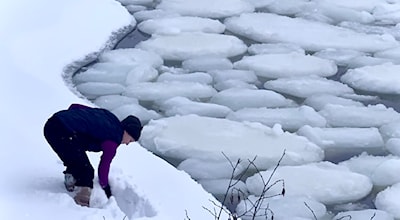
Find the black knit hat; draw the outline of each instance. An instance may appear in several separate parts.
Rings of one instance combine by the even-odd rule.
[[[140,137],[141,133],[142,127],[140,120],[136,117],[132,115],[131,115],[122,120],[121,122],[122,126],[127,133],[135,139],[135,141],[138,141]]]

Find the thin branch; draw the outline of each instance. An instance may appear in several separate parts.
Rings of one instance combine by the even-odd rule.
[[[336,220],[343,220],[343,219],[348,217],[349,219],[350,220],[352,219],[351,215],[347,215],[343,216]]]
[[[222,152],[223,155],[227,160],[230,164],[233,169],[235,169],[237,166],[237,164],[241,162],[240,159],[238,159],[236,164],[235,167],[232,162],[224,152]]]
[[[315,220],[318,220],[316,215],[315,214],[315,213],[311,208],[306,202],[304,202],[305,206],[310,210]]]
[[[376,213],[375,211],[373,215],[370,219],[370,220],[374,219],[376,215]]]
[[[239,180],[241,180],[244,176],[245,174],[246,176],[246,172],[250,169],[250,166],[255,166],[254,163],[254,162],[257,158],[257,156],[256,156],[251,160],[252,161],[248,160],[249,162],[245,169],[244,168],[244,172],[243,172],[236,178]]]
[[[268,190],[279,182],[282,182],[283,184],[283,189],[284,187],[284,182],[283,180],[279,180],[275,181],[272,185],[268,186],[269,183],[271,182],[272,178],[276,172],[278,167],[279,167],[285,155],[286,149],[285,149],[282,155],[278,161],[278,162],[271,173],[266,183],[262,175],[255,164],[253,163],[254,166],[258,172],[264,185],[259,198],[256,200],[254,208],[255,208],[255,212],[253,213],[253,217],[255,217],[257,212],[259,211],[262,206],[266,194]],[[284,190],[282,190],[282,193],[284,193]],[[273,195],[276,196],[278,195]]]
[[[284,151],[271,173],[267,181],[266,181],[255,163],[257,156],[254,157],[253,160],[248,159],[248,163],[244,171],[239,174],[237,179],[235,179],[235,174],[238,168],[242,161],[239,158],[234,164],[226,154],[222,152],[223,156],[227,159],[229,163],[232,168],[230,179],[221,204],[217,204],[214,200],[210,200],[214,207],[212,210],[203,206],[203,209],[207,210],[214,218],[216,220],[220,220],[223,211],[229,215],[229,219],[235,220],[243,216],[250,217],[254,219],[257,217],[265,217],[266,219],[270,218],[272,220],[274,219],[274,212],[269,208],[269,204],[267,204],[267,207],[262,209],[264,211],[263,214],[258,213],[261,209],[263,201],[267,198],[269,198],[282,195],[283,197],[285,194],[285,185],[283,179],[276,180],[274,183],[270,184],[271,181],[282,161],[286,153],[286,149]],[[240,181],[244,176],[250,168],[250,166],[254,167],[258,176],[259,174],[262,181],[263,187],[260,196],[254,201],[248,200],[244,200],[245,211],[239,216],[235,213],[231,213],[224,205],[229,198],[233,204],[234,198],[234,192],[237,191],[238,201],[241,201],[241,195],[244,199],[246,195],[243,191],[235,187]],[[272,195],[266,196],[267,191],[273,187],[279,183],[282,183],[282,192]],[[248,202],[252,206],[248,207]]]
[[[184,220],[191,220],[188,214],[188,212],[189,211],[185,210],[186,219],[185,217]]]
[[[231,162],[227,156],[227,155],[222,152],[222,153],[224,156],[228,161],[231,164],[232,168],[231,176],[229,182],[228,186],[224,194],[224,197],[222,201],[222,205],[224,205],[226,201],[229,194],[229,189],[230,191],[231,187],[237,184],[237,182],[232,185],[233,180],[235,175],[235,172],[240,163],[240,159],[239,158],[234,166],[232,162]],[[220,218],[222,214],[223,209],[221,206],[218,214],[217,217],[217,219],[221,219]]]
[[[286,153],[286,149],[285,149],[282,155],[278,161],[278,162],[275,166],[271,174],[268,179],[267,183],[265,184],[268,184],[269,183],[276,172],[277,168],[280,166],[281,162],[283,159]]]

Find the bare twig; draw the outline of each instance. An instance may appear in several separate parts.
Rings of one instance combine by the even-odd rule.
[[[346,218],[348,218],[348,220],[351,220],[352,219],[351,215],[347,215],[343,216],[336,220],[342,220]]]
[[[306,202],[304,202],[305,206],[310,210],[315,220],[318,220],[316,215],[315,214],[315,213],[311,208]]]
[[[256,169],[260,176],[263,183],[263,188],[259,197],[256,201],[254,205],[254,208],[253,219],[257,216],[257,212],[261,209],[262,205],[263,202],[266,197],[266,194],[268,190],[269,190],[275,185],[280,182],[282,182],[282,186],[284,190],[284,180],[278,180],[273,183],[274,184],[269,185],[270,181],[271,183],[272,178],[276,172],[278,167],[279,167],[285,155],[286,150],[285,149],[281,157],[271,173],[267,181],[265,181],[262,175],[255,164],[253,163],[252,162],[253,165]],[[270,197],[281,195],[282,194],[277,194]],[[286,192],[283,190],[282,190],[282,193]]]
[[[185,210],[186,219],[185,217],[184,220],[191,220],[188,214],[188,212],[189,211]]]
[[[274,220],[274,213],[269,207],[269,203],[263,210],[262,214],[259,212],[262,206],[264,199],[282,195],[283,197],[285,194],[285,187],[284,180],[281,179],[277,180],[271,184],[272,178],[274,176],[284,157],[287,150],[284,151],[271,173],[267,181],[266,182],[264,178],[255,163],[257,156],[256,156],[251,160],[249,159],[246,167],[244,171],[235,179],[235,173],[242,162],[239,158],[234,164],[227,155],[222,152],[223,156],[227,159],[229,163],[232,168],[232,170],[229,182],[223,198],[221,204],[218,204],[214,201],[210,200],[214,207],[212,210],[203,206],[203,209],[207,210],[214,218],[216,220],[220,220],[223,211],[229,215],[229,219],[235,220],[243,216],[250,217],[254,219],[257,217],[266,217],[264,218]],[[239,189],[235,187],[240,181],[244,176],[251,166],[255,168],[256,172],[260,176],[263,186],[260,196],[255,201],[247,200],[244,202],[245,208],[245,212],[238,216],[237,213],[231,212],[227,209],[224,205],[229,198],[232,204],[234,200],[234,192],[236,189],[238,201],[241,201],[243,197],[244,199],[246,194]],[[277,184],[282,184],[282,192],[272,195],[266,196],[267,191],[268,191]],[[250,206],[247,206],[249,202]]]

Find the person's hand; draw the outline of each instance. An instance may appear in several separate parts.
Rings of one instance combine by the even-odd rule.
[[[103,186],[103,189],[108,199],[109,198],[112,196],[112,195],[109,183],[108,186],[107,184],[104,188]]]
[[[90,204],[91,188],[87,187],[79,187],[77,194],[74,197],[74,201],[79,205],[89,207]]]

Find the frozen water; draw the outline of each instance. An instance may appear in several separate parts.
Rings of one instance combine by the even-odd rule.
[[[159,9],[155,9],[151,10],[148,10],[136,12],[133,14],[135,18],[138,22],[140,22],[151,19],[168,18],[178,17],[181,16],[177,13],[163,10]]]
[[[378,127],[396,120],[400,120],[400,114],[391,108],[387,108],[383,105],[374,105],[362,107],[352,106],[344,106],[328,104],[319,112],[323,117],[325,117],[329,125],[333,127]]]
[[[265,13],[249,13],[242,14],[238,17],[233,17],[226,19],[224,23],[227,29],[236,34],[245,36],[256,41],[265,43],[272,42],[291,43],[301,46],[303,49],[311,51],[319,51],[328,48],[357,50],[363,52],[374,52],[398,46],[398,42],[390,35],[371,35],[355,32],[351,30],[318,22],[311,21],[299,18],[293,18]],[[317,29],[319,34],[314,34]]]
[[[253,44],[249,46],[248,51],[251,55],[258,54],[271,54],[290,53],[294,53],[305,54],[305,53],[304,49],[303,49],[297,45],[293,44],[279,43],[271,43],[269,44],[266,43],[262,44]]]
[[[206,57],[198,57],[190,59],[184,60],[182,63],[182,68],[186,69],[190,71],[202,71],[219,70],[230,69],[234,68],[232,63],[229,59],[220,57],[212,57],[208,56]]]
[[[157,119],[161,118],[161,115],[153,110],[149,110],[138,104],[132,103],[134,104],[126,104],[111,110],[120,120],[122,120],[128,116],[133,115],[137,116],[141,120],[142,124],[145,124],[152,119]]]
[[[348,93],[354,93],[353,89],[345,84],[335,81],[320,77],[295,77],[291,78],[282,78],[274,80],[267,81],[264,85],[265,88],[278,92],[302,98],[306,98],[315,95],[319,94],[342,95]]]
[[[297,131],[297,134],[307,137],[311,141],[317,145],[324,149],[331,148],[349,148],[347,149],[356,148],[362,151],[368,148],[384,148],[384,143],[382,137],[377,128],[324,128],[312,127],[308,125],[305,125]]]
[[[268,218],[273,216],[273,219],[301,220],[314,219],[315,217],[318,219],[323,219],[327,213],[325,205],[311,198],[302,196],[289,196],[269,198],[261,198],[254,196],[249,196],[248,200],[243,200],[238,206],[237,211],[238,215],[244,220],[253,220],[253,214],[255,212],[253,204],[258,204],[257,201],[259,201],[260,206],[255,218],[254,219],[259,220]],[[308,209],[310,208],[313,212]]]
[[[177,13],[181,15],[187,15],[203,17],[216,18],[222,18],[242,14],[240,13],[250,12],[254,11],[254,8],[251,4],[241,0],[204,0],[200,1],[194,0],[162,0],[160,4],[157,5],[156,9],[163,9],[163,10]]]
[[[355,172],[368,176],[371,180],[373,184],[377,186],[384,187],[392,185],[400,181],[400,177],[397,174],[397,172],[400,167],[400,158],[395,156],[373,156],[365,153],[355,157],[354,157],[349,160],[339,163],[342,166],[344,166]]]
[[[78,85],[77,84],[77,88],[84,96],[95,98],[99,96],[110,95],[114,95],[121,94],[125,91],[125,87],[120,84],[116,83],[98,82],[85,82],[87,83],[82,83]]]
[[[252,84],[257,84],[258,80],[258,79],[254,71],[246,70],[239,70],[234,69],[230,70],[213,70],[208,72],[213,78],[214,82],[216,83],[220,83],[225,82],[229,80],[236,80],[241,81]]]
[[[239,180],[233,180],[230,178],[225,179],[222,178],[218,179],[208,179],[198,180],[204,189],[211,193],[222,202],[225,198],[225,205],[228,210],[234,211],[237,205],[240,201],[248,196],[248,193],[246,185],[243,181]]]
[[[382,65],[380,64],[391,63],[397,63],[392,60],[383,58],[380,58],[368,56],[361,56],[352,59],[348,61],[348,67],[351,68],[357,68],[365,66]]]
[[[133,84],[127,87],[124,95],[136,98],[140,100],[148,101],[163,100],[177,96],[181,96],[189,98],[209,98],[213,96],[216,92],[216,90],[210,86],[195,82],[185,82],[173,81],[171,82],[146,82]]]
[[[388,151],[392,154],[398,156],[400,156],[400,138],[391,138],[389,139],[388,139],[385,146],[387,150]]]
[[[228,80],[219,82],[214,85],[215,86],[213,87],[219,91],[221,91],[235,88],[244,89],[258,89],[256,85],[245,82],[241,80],[235,79],[230,79]]]
[[[234,171],[232,167],[236,165],[237,161],[232,161],[224,160],[226,161],[217,160],[197,159],[193,158],[189,158],[181,162],[177,167],[178,169],[183,170],[188,173],[189,173],[192,178],[197,179],[216,179],[223,178],[228,179],[232,177],[235,178],[243,172],[245,171],[246,167],[243,163],[238,163]]]
[[[135,67],[132,65],[121,65],[110,63],[96,63],[87,70],[82,72],[78,74],[74,77],[74,82],[78,84],[80,83],[89,82],[98,82],[113,83],[117,83],[124,84],[126,80],[126,77],[129,71],[133,69]]]
[[[236,161],[239,157],[243,160],[252,159],[257,156],[255,163],[259,169],[264,169],[275,165],[286,149],[287,154],[283,161],[284,164],[300,164],[322,160],[323,154],[321,149],[303,137],[282,131],[279,127],[271,128],[262,125],[258,123],[244,123],[221,119],[212,118],[193,115],[178,116],[151,121],[143,130],[143,135],[141,138],[141,143],[153,152],[180,160],[191,158],[210,160],[209,159],[227,161],[222,152],[232,161]]]
[[[191,58],[202,56],[208,56],[233,57],[244,53],[247,49],[247,47],[241,40],[234,36],[208,33],[190,33],[190,32],[171,36],[153,35],[150,39],[143,41],[136,45],[136,47],[145,50],[151,51],[158,54],[163,58],[167,60],[185,60]]]
[[[400,194],[400,183],[397,183],[390,187],[389,187],[377,194],[375,202],[375,205],[377,209],[385,211],[393,215],[396,219],[400,218],[400,211],[399,206],[400,208],[400,203],[398,199],[398,197]]]
[[[264,54],[244,57],[243,59],[239,61],[234,63],[234,67],[238,69],[253,70],[256,74],[256,75],[268,78],[294,77],[298,76],[315,75],[326,77],[334,75],[337,71],[337,68],[334,62],[316,57],[302,54],[298,53],[289,53],[287,54]]]
[[[350,99],[339,97],[334,95],[324,94],[316,94],[318,95],[313,95],[309,97],[304,100],[303,104],[307,105],[313,108],[318,111],[323,109],[327,104],[332,104],[344,106],[364,106],[364,104],[358,101],[357,101]]]
[[[354,220],[360,220],[371,219],[371,218],[375,220],[394,220],[394,217],[390,214],[386,212],[381,210],[372,209],[368,209],[364,210],[352,211],[341,212],[334,216],[333,220],[347,219],[347,216],[351,216],[351,219]]]
[[[384,139],[386,140],[390,138],[400,138],[400,121],[397,121],[395,120],[382,126],[379,129]]]
[[[125,84],[128,85],[129,85],[142,82],[147,82],[152,81],[158,77],[158,71],[153,67],[149,65],[143,64],[139,64],[130,70],[127,75],[126,78]]]
[[[202,116],[214,117],[219,118],[225,118],[232,110],[224,105],[220,105],[211,103],[197,102],[184,97],[174,97],[164,101],[160,101],[156,102],[157,109],[162,112],[167,116],[184,115],[194,114]]]
[[[317,52],[313,54],[314,56],[322,58],[327,60],[331,60],[335,61],[336,64],[340,66],[348,66],[352,59],[355,59],[359,57],[364,56],[367,54],[365,53],[353,50],[341,49],[326,49]]]
[[[315,127],[325,127],[327,124],[326,119],[319,114],[313,109],[307,106],[303,106],[299,107],[277,108],[245,108],[229,114],[227,117],[228,119],[238,121],[246,121],[259,122],[267,126],[271,127],[278,123],[285,130],[292,131],[292,132],[296,131],[301,127],[305,125],[309,125]]]
[[[400,57],[400,47],[394,47],[396,48],[392,48],[385,50],[384,50],[374,53],[374,57],[378,58],[382,58],[390,60],[397,63],[397,61]]]
[[[127,5],[152,5],[150,4],[154,1],[150,0],[117,0],[122,4],[126,6]]]
[[[234,111],[239,110],[244,108],[275,107],[281,107],[298,106],[295,102],[291,100],[286,98],[278,93],[272,91],[266,90],[243,89],[237,88],[232,88],[219,92],[211,97],[210,102],[213,103],[223,105],[228,107]]]
[[[396,3],[398,4],[382,4],[377,7],[373,10],[373,16],[382,23],[389,24],[398,24],[396,23],[400,22],[400,11],[399,13],[400,8],[400,4]]]
[[[146,10],[147,8],[146,6],[138,5],[128,5],[124,7],[130,12],[128,13],[131,13],[132,14],[136,12]]]
[[[400,81],[400,76],[398,73],[400,70],[400,65],[386,64],[381,64],[383,65],[367,66],[358,68],[347,71],[340,79],[343,82],[356,89],[372,92],[378,93],[395,94],[400,94],[400,88],[396,85],[399,85]]]
[[[355,201],[360,199],[369,194],[373,186],[370,179],[366,176],[352,172],[345,168],[329,162],[321,162],[319,163],[314,163],[297,166],[279,166],[269,182],[271,184],[278,180],[283,180],[287,197],[288,196],[305,196],[316,200],[325,204],[336,204]],[[274,170],[270,169],[259,173],[263,176],[261,178],[259,174],[250,177],[246,180],[246,184],[250,192],[256,196],[261,194],[264,185],[263,182],[269,179],[273,171]],[[278,183],[270,188],[265,194],[266,196],[279,194],[282,190],[282,185]],[[342,181],[337,181],[339,179]]]
[[[186,74],[176,74],[168,72],[167,72],[160,74],[156,81],[159,82],[170,82],[174,81],[187,82],[195,82],[203,84],[211,84],[213,80],[211,76],[209,74],[201,72],[190,73]]]
[[[381,26],[374,25],[370,24],[362,24],[355,22],[349,22],[345,21],[338,24],[339,26],[354,30],[354,31],[369,34],[390,34],[398,40],[400,37],[400,32],[398,28],[399,27],[389,25]]]
[[[225,25],[218,21],[213,19],[196,17],[184,16],[178,17],[173,17],[153,19],[149,19],[138,24],[138,29],[141,31],[150,35],[155,34],[169,35],[174,34],[178,34],[184,32],[195,32],[218,33],[222,33],[225,29]]]
[[[152,52],[134,48],[130,48],[126,49],[118,49],[104,52],[98,58],[100,62],[107,62],[116,63],[120,65],[122,64],[131,65],[143,64],[147,64],[153,67],[158,67],[162,65],[163,61],[161,57],[157,54]]]
[[[93,102],[99,107],[111,110],[126,104],[139,104],[137,99],[124,96],[120,95],[107,95],[105,96],[101,96],[94,100]]]

